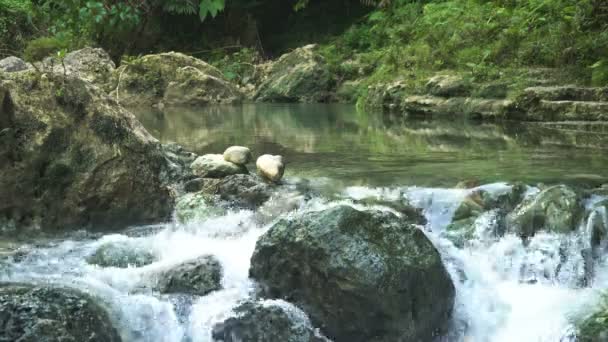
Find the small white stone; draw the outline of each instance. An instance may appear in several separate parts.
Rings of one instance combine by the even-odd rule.
[[[280,181],[284,173],[285,166],[284,165],[282,156],[277,155],[277,156],[267,154],[261,156],[257,159],[256,166],[258,171],[262,176],[271,181],[276,182]]]
[[[240,165],[244,165],[251,161],[252,155],[250,149],[246,147],[240,146],[231,146],[225,150],[223,156],[226,161],[236,164]]]

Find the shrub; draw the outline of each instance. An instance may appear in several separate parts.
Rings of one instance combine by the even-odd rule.
[[[29,42],[24,52],[24,56],[25,60],[32,62],[41,60],[47,57],[67,48],[69,44],[67,42],[56,37],[42,37],[33,40]]]

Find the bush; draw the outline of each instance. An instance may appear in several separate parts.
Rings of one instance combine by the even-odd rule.
[[[29,0],[0,0],[0,56],[13,55],[20,55],[26,44],[27,40],[31,38],[35,33],[35,29],[32,23],[32,6]]]
[[[45,58],[55,54],[60,51],[68,48],[69,44],[65,41],[56,37],[42,37],[33,40],[29,42],[25,50],[23,55],[25,60],[30,62],[39,61]]]

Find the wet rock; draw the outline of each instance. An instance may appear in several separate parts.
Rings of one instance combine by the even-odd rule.
[[[254,97],[256,101],[273,102],[321,102],[328,98],[331,84],[331,77],[328,66],[324,59],[316,50],[316,45],[308,45],[297,49],[282,56],[275,62],[272,65],[265,80],[261,83]]]
[[[0,74],[0,131],[4,132],[0,137],[0,217],[14,221],[20,228],[35,227],[50,231],[88,228],[99,229],[117,229],[127,225],[157,222],[170,216],[173,205],[173,196],[167,182],[172,171],[168,157],[162,145],[146,131],[135,117],[102,92],[99,88],[84,80],[70,76],[64,78],[62,74],[48,74],[41,76],[32,70],[25,72]]]
[[[242,165],[238,165],[225,160],[223,155],[219,154],[207,154],[197,158],[191,165],[191,168],[194,174],[201,177],[210,178],[222,178],[231,175],[248,173],[247,168]]]
[[[608,234],[608,200],[604,200],[595,204],[593,208],[588,212],[586,220],[588,229],[590,229],[591,246],[594,247],[600,246],[602,242],[606,241]]]
[[[580,196],[576,191],[565,185],[558,185],[556,186],[548,187],[532,198],[525,200],[512,211],[507,217],[507,229],[524,237],[529,237],[541,230],[559,233],[567,233],[575,230],[580,222],[584,209],[582,205]]]
[[[161,102],[168,105],[189,105],[193,106],[223,103],[236,103],[241,101],[242,95],[238,89],[226,79],[218,69],[196,58],[179,53],[171,52],[144,56],[118,68],[114,74],[110,88],[113,97],[122,104],[127,106],[142,105],[152,105]]]
[[[202,192],[206,194],[217,195],[222,200],[227,202],[232,206],[242,208],[253,209],[258,207],[268,200],[272,193],[272,187],[256,176],[252,175],[235,175],[217,179],[206,179]]]
[[[282,156],[275,156],[266,154],[259,157],[256,162],[256,166],[259,173],[265,178],[273,182],[279,182],[283,176],[285,167]]]
[[[209,293],[221,289],[222,268],[220,263],[214,256],[206,255],[176,266],[158,275],[157,290],[162,293],[177,293],[201,296],[207,295]]]
[[[358,211],[348,206],[340,206],[317,212],[306,213],[299,217],[279,221],[258,240],[251,262],[250,276],[259,282],[263,295],[272,298],[283,298],[301,307],[329,338],[339,341],[363,341],[430,340],[435,333],[441,330],[449,320],[454,302],[454,287],[437,251],[421,230],[401,220],[392,213],[375,211],[371,212]]]
[[[248,163],[252,160],[252,155],[250,149],[246,147],[240,146],[231,146],[224,152],[223,156],[226,161],[239,165],[244,165]]]
[[[120,242],[108,242],[103,244],[91,255],[87,258],[87,262],[90,264],[102,267],[115,267],[119,268],[136,267],[141,267],[153,263],[156,259],[155,255],[141,246],[134,243],[130,243],[126,241]]]
[[[469,83],[464,80],[461,76],[457,75],[438,75],[431,78],[426,84],[427,92],[432,95],[445,97],[468,96],[470,95],[470,87]]]
[[[30,68],[26,62],[19,58],[14,56],[10,56],[0,60],[0,70],[6,72],[16,72],[26,70]]]
[[[483,213],[452,221],[442,233],[443,237],[451,241],[456,247],[461,248],[470,243],[477,241],[495,241],[504,235],[505,231],[505,225],[504,212],[500,209],[494,209]]]
[[[293,305],[283,301],[277,300],[267,300],[269,301],[251,302],[246,302],[233,309],[237,316],[228,319],[221,323],[214,326],[212,334],[215,341],[230,342],[238,342],[242,341],[255,342],[324,342],[329,341],[321,336],[317,336],[311,325],[309,320],[305,313]]]
[[[407,201],[402,199],[394,200],[381,199],[374,197],[368,197],[355,201],[355,203],[369,206],[374,205],[382,206],[390,208],[394,210],[403,215],[402,219],[405,219],[406,222],[414,224],[425,225],[427,222],[426,218],[423,213],[422,209],[414,207]]]
[[[11,283],[0,283],[0,321],[2,325],[0,331],[0,341],[38,342],[43,341],[106,342],[118,342],[122,340],[113,325],[106,310],[90,296],[77,290],[46,285],[31,285]]]
[[[212,195],[198,192],[200,193],[187,194],[179,198],[176,203],[175,214],[177,221],[181,223],[198,222],[225,214],[225,210],[215,204]]]
[[[204,179],[202,178],[194,178],[184,183],[184,191],[188,193],[196,192],[200,191],[203,187],[204,183]]]

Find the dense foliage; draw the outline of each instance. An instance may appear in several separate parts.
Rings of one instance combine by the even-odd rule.
[[[10,55],[20,51],[24,48],[27,42],[35,33],[35,28],[32,21],[32,9],[30,1],[24,0],[0,0],[0,56],[5,55]]]

